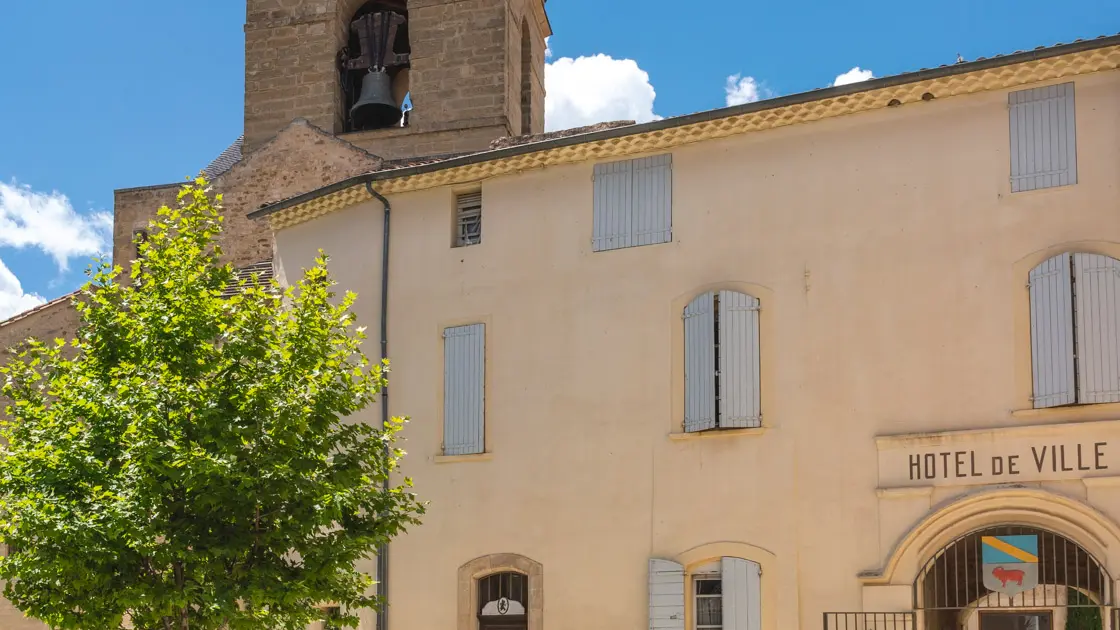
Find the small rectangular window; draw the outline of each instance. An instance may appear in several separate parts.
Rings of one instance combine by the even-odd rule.
[[[135,248],[135,258],[139,259],[141,255],[140,252],[142,244],[147,241],[148,235],[147,230],[143,229],[135,229],[133,232],[133,241]]]
[[[694,578],[695,590],[695,630],[723,630],[723,613],[722,609],[723,599],[721,578],[717,576],[710,578]]]
[[[456,231],[455,246],[460,247],[473,245],[481,243],[481,234],[482,192],[476,192],[456,195]]]

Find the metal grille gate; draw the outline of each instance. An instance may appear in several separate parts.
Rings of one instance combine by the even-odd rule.
[[[1067,615],[1084,620],[1088,627],[1102,628],[1109,618],[1114,597],[1112,580],[1102,566],[1081,546],[1053,532],[1026,526],[1000,526],[970,533],[951,542],[926,563],[914,584],[913,600],[915,605],[917,627],[923,630],[957,630],[972,614],[989,610],[1028,610],[1065,609]],[[981,570],[981,540],[983,536],[1010,536],[1015,535],[1035,535],[1038,542],[1038,585],[1014,596],[993,592],[984,585]]]

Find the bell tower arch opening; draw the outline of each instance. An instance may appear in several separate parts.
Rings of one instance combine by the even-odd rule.
[[[533,121],[533,60],[532,39],[528,19],[523,17],[520,25],[521,39],[520,51],[521,55],[520,96],[521,119],[520,124],[520,135],[526,135],[533,133],[532,125]]]
[[[342,89],[343,131],[363,131],[405,125],[405,120],[402,109],[408,92],[411,48],[409,40],[409,19],[406,0],[373,0],[363,4],[349,20],[349,37],[346,45],[339,53],[340,84]]]
[[[1087,550],[1071,539],[1043,528],[1027,525],[995,525],[976,530],[959,537],[937,551],[921,568],[913,585],[913,601],[921,630],[1044,630],[1102,628],[1114,599],[1113,580],[1102,564]]]

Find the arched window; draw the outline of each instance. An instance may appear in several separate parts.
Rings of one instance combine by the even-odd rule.
[[[478,608],[479,630],[528,630],[529,593],[528,576],[518,572],[501,572],[478,579]]]
[[[684,431],[692,432],[724,428],[751,428],[761,426],[759,310],[761,302],[755,297],[735,291],[724,290],[703,293],[695,298],[684,310],[685,410]]]
[[[523,18],[521,26],[521,135],[527,135],[532,133],[532,48],[530,31],[527,19]]]
[[[1031,271],[1029,277],[1033,391],[1033,407],[1043,408],[1067,405],[1120,402],[1120,261],[1104,255],[1084,253],[1064,253],[1046,260]]]
[[[543,566],[530,558],[514,553],[495,553],[476,558],[460,566],[458,571],[457,630],[543,630]]]
[[[736,557],[719,557],[687,569],[681,563],[655,557],[649,560],[650,627],[669,630],[760,630],[762,611],[761,565],[754,561]]]

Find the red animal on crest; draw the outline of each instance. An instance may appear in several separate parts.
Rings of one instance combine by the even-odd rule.
[[[997,567],[992,570],[992,575],[1001,582],[1002,587],[1006,587],[1009,582],[1015,582],[1017,585],[1022,586],[1024,577],[1024,571],[1016,569],[1009,570],[1002,567]]]

